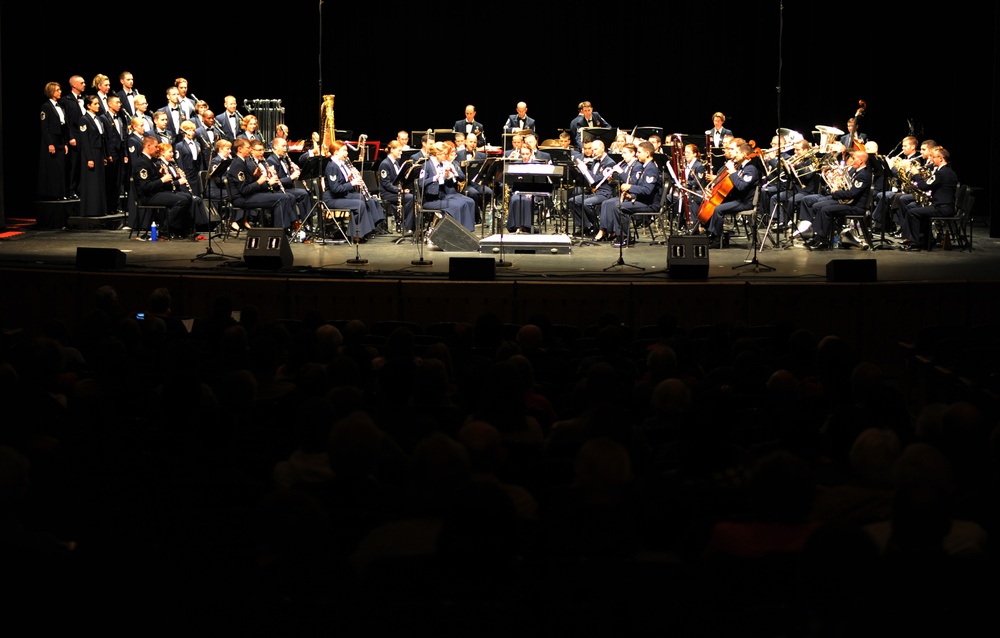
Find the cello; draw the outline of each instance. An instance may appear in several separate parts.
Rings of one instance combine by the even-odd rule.
[[[733,187],[732,174],[725,165],[720,172],[706,188],[706,193],[698,213],[698,221],[706,225],[711,219],[715,209],[718,205],[722,204],[726,197]],[[760,155],[760,150],[755,148],[755,142],[751,140],[747,143],[754,150],[743,159],[749,160]]]

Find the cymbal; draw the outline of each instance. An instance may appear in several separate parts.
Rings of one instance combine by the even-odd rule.
[[[815,128],[820,132],[825,134],[838,135],[843,135],[846,133],[844,131],[836,127],[820,125],[816,125]]]

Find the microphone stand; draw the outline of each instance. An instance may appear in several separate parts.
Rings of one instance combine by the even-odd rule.
[[[626,266],[640,270],[645,270],[645,268],[635,264],[625,263],[623,256],[623,252],[624,246],[628,243],[629,239],[630,230],[625,230],[623,222],[625,215],[622,211],[621,206],[622,202],[619,200],[619,204],[615,207],[619,230],[624,230],[623,236],[619,236],[619,255],[617,260],[611,265],[603,270],[605,272],[617,266]],[[617,196],[621,199],[620,182],[620,178],[616,182],[617,186]],[[631,219],[628,226],[631,228]]]
[[[218,237],[223,234],[217,231],[215,233],[209,232],[207,246],[205,252],[198,255],[190,261],[204,260],[222,260],[229,259],[238,260],[241,258],[234,256],[226,255],[222,253],[215,253],[212,247],[212,241],[213,237]],[[212,210],[213,199],[211,195],[210,182],[218,174],[226,175],[225,174],[232,162],[231,158],[221,161],[211,173],[207,175],[204,186],[207,191],[208,199],[208,211]],[[219,226],[223,225],[226,221],[220,213]],[[222,206],[218,207],[221,212]]]
[[[424,229],[424,211],[423,207],[424,197],[424,186],[419,179],[415,190],[414,205],[414,219],[415,229],[413,237],[413,241],[417,244],[418,258],[409,262],[414,266],[428,266],[433,265],[433,261],[424,259],[425,230]],[[416,170],[418,166],[424,162],[427,158],[422,158],[416,162],[412,162],[407,171],[404,180],[409,180],[412,171]]]

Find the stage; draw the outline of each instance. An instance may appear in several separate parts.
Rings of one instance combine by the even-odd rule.
[[[49,315],[73,322],[91,307],[93,291],[103,283],[116,286],[124,306],[141,311],[152,288],[164,285],[173,291],[176,314],[194,317],[208,312],[216,295],[230,294],[236,306],[256,305],[263,319],[290,319],[316,309],[329,319],[402,320],[424,324],[436,321],[473,321],[482,313],[496,313],[505,323],[520,324],[541,313],[554,323],[594,324],[601,315],[614,314],[631,327],[652,324],[668,313],[684,328],[711,323],[771,324],[780,322],[855,339],[859,349],[881,354],[922,325],[935,322],[973,325],[995,319],[992,301],[1000,274],[1000,244],[981,224],[974,225],[972,250],[900,251],[897,239],[874,250],[857,248],[817,251],[766,242],[755,252],[744,236],[734,235],[728,248],[710,250],[704,267],[671,278],[667,243],[644,230],[636,244],[621,250],[608,242],[593,243],[561,234],[495,235],[479,229],[477,250],[451,251],[394,234],[376,236],[357,246],[341,242],[284,243],[262,259],[244,260],[246,234],[203,240],[137,241],[125,229],[39,229],[31,221],[11,219],[0,243],[0,263],[6,279],[2,318],[5,330],[30,325]]]

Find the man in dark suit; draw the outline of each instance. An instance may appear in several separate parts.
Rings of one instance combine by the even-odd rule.
[[[522,101],[516,105],[516,113],[510,115],[504,125],[503,130],[504,133],[511,133],[531,131],[537,134],[537,130],[535,120],[527,115],[527,107],[526,103]]]
[[[913,250],[919,247],[927,247],[930,243],[930,225],[929,221],[931,217],[950,217],[956,214],[956,195],[958,184],[958,176],[949,164],[950,154],[944,147],[935,146],[930,153],[930,162],[935,167],[928,177],[917,179],[913,184],[918,191],[924,193],[930,190],[931,200],[929,204],[908,206],[903,212],[903,221],[901,225],[901,233],[904,239],[902,250]]]
[[[139,95],[138,91],[134,89],[134,82],[133,73],[124,70],[120,75],[119,79],[122,87],[116,94],[121,100],[121,107],[124,113],[130,118],[136,116],[136,111],[134,105],[135,98]]]
[[[120,211],[120,199],[125,171],[124,165],[127,159],[125,144],[129,128],[125,117],[122,111],[122,101],[118,95],[111,95],[108,100],[108,112],[100,116],[103,120],[108,156],[108,161],[105,168],[106,192],[109,215]]]
[[[476,113],[475,107],[470,104],[465,107],[465,118],[456,121],[453,128],[456,133],[460,132],[466,135],[475,135],[477,138],[477,143],[484,147],[486,143],[483,131],[483,125],[475,119]]]
[[[724,126],[726,116],[721,112],[715,112],[712,117],[713,121],[713,127],[705,131],[705,134],[712,150],[710,155],[707,159],[710,169],[713,174],[718,174],[722,166],[726,160],[724,151],[725,139],[734,135],[732,131]]]
[[[236,98],[232,95],[224,97],[224,104],[225,110],[216,120],[224,137],[231,142],[234,142],[241,132],[241,122],[242,118],[238,112]]]
[[[174,139],[174,154],[177,164],[187,177],[193,196],[201,196],[202,192],[200,176],[200,172],[207,168],[210,151],[196,135],[196,126],[193,121],[187,120],[181,124],[181,135]]]
[[[808,211],[803,211],[803,216],[813,223],[813,237],[808,243],[811,247],[821,249],[830,248],[829,241],[832,233],[837,231],[832,226],[831,217],[851,214],[856,215],[865,213],[870,194],[873,177],[871,169],[867,166],[868,152],[861,150],[849,151],[847,178],[841,190],[833,190],[828,196],[814,202]]]
[[[411,235],[415,229],[414,218],[414,195],[405,188],[401,194],[396,180],[397,176],[403,165],[402,159],[403,143],[398,140],[389,141],[387,156],[381,163],[379,169],[379,194],[381,200],[391,205],[394,210],[399,208],[400,198],[402,196],[402,215],[400,221],[402,226],[399,230]]]
[[[600,114],[593,109],[591,102],[587,101],[583,101],[578,106],[579,115],[570,123],[570,133],[577,149],[583,149],[583,142],[581,128],[596,127],[611,128],[611,126]]]
[[[710,247],[721,248],[724,221],[726,215],[736,211],[752,208],[755,191],[760,182],[760,171],[748,158],[754,150],[746,142],[740,139],[734,139],[729,142],[728,150],[732,159],[727,164],[732,183],[732,187],[722,203],[714,207],[708,220],[702,222],[709,234]]]
[[[180,124],[187,119],[180,105],[180,96],[177,87],[173,86],[167,90],[166,95],[168,101],[167,105],[158,109],[158,112],[163,112],[167,114],[167,127],[170,131],[174,139],[180,134]]]
[[[84,94],[86,86],[84,78],[79,75],[74,75],[69,78],[70,91],[61,98],[69,131],[69,153],[67,163],[67,195],[74,198],[79,191],[80,170],[81,166],[80,159],[80,150],[77,140],[79,132],[77,125],[78,121],[86,114],[87,110],[84,101]]]
[[[595,139],[591,142],[592,154],[592,161],[588,167],[593,183],[583,188],[583,192],[574,196],[570,201],[569,205],[574,221],[575,228],[587,234],[597,233],[598,211],[602,203],[613,195],[610,178],[610,172],[616,165],[613,159],[607,155],[603,141]]]
[[[282,186],[285,193],[293,195],[295,199],[296,216],[295,220],[301,223],[307,219],[310,211],[310,195],[308,191],[297,186],[296,182],[299,178],[301,172],[300,168],[292,163],[287,153],[287,139],[276,137],[272,144],[272,153],[266,160],[274,170]]]

